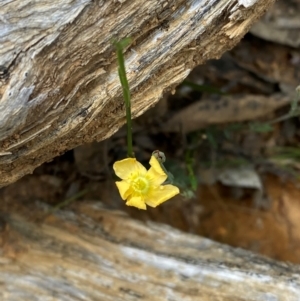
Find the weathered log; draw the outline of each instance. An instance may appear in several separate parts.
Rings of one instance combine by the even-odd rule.
[[[124,110],[117,70],[116,58],[112,40],[130,36],[134,40],[126,52],[126,62],[133,103],[132,108],[134,118],[156,103],[165,91],[174,89],[177,84],[183,80],[194,66],[212,58],[217,58],[225,51],[233,47],[249,29],[252,23],[261,16],[275,0],[229,0],[195,1],[190,0],[154,1],[132,0],[128,1],[50,0],[41,1],[17,0],[17,1],[0,1],[0,182],[0,187],[13,182],[24,175],[32,172],[37,166],[74,147],[95,140],[100,141],[111,135],[124,123]]]
[[[75,205],[73,210],[57,212],[41,221],[46,209],[38,205],[23,208],[18,205],[7,204],[8,213],[4,213],[1,218],[0,247],[0,301],[64,300],[115,301],[137,300],[166,301],[189,301],[226,300],[231,301],[284,300],[295,301],[300,299],[300,267],[274,261],[240,249],[235,249],[204,238],[181,232],[170,227],[153,223],[144,224],[134,220],[119,212],[114,212],[103,209],[100,204],[90,202]],[[22,213],[23,218],[13,212]]]

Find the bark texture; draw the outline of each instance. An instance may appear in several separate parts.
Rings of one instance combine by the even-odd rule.
[[[181,232],[170,227],[152,223],[145,224],[131,219],[123,214],[103,209],[98,203],[86,203],[76,204],[76,209],[58,212],[54,215],[49,215],[41,222],[41,217],[45,216],[46,209],[39,205],[21,208],[17,206],[12,210],[11,204],[6,205],[10,213],[4,213],[1,219],[0,246],[0,301],[67,300],[112,301],[142,300],[157,301],[213,301],[217,300],[228,301],[256,300],[273,301],[299,301],[300,289],[300,267],[276,262],[240,249],[235,249],[206,239]],[[14,210],[26,217],[26,219],[14,214]],[[4,206],[0,209],[5,212]]]
[[[132,91],[133,101],[132,109],[134,118],[156,103],[165,91],[172,89],[185,78],[194,66],[212,58],[217,58],[225,51],[233,47],[273,2],[275,0],[218,0],[206,1],[190,0],[152,1],[130,0],[126,1],[56,0],[35,1],[25,0],[8,1],[4,0],[0,5],[0,187],[13,182],[24,175],[30,173],[39,165],[79,145],[96,140],[100,141],[113,134],[124,122],[125,114],[117,71],[116,57],[112,44],[112,40],[130,36],[134,40],[126,52],[126,61],[129,83]]]

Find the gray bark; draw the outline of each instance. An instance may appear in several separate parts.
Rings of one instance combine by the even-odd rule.
[[[176,230],[170,227],[153,223],[144,224],[134,220],[119,212],[112,212],[104,209],[97,203],[76,203],[73,210],[58,212],[54,215],[45,216],[45,209],[40,206],[22,207],[18,205],[7,204],[8,213],[4,213],[1,219],[0,246],[0,296],[2,301],[38,301],[55,300],[124,301],[130,300],[173,301],[213,301],[218,300],[227,301],[256,301],[260,300],[293,301],[299,300],[300,292],[300,267],[277,262],[240,249],[236,249],[199,237]],[[22,212],[24,219],[13,212]],[[0,209],[5,212],[4,205]]]

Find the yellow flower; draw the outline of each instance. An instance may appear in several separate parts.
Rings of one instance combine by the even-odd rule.
[[[126,205],[135,207],[146,210],[146,204],[152,207],[155,207],[171,198],[179,193],[178,187],[171,185],[162,185],[168,177],[157,160],[153,155],[149,162],[151,166],[147,172],[146,168],[134,158],[128,158],[114,163],[113,167],[116,174],[123,181],[117,181],[116,184],[122,199],[127,200]]]

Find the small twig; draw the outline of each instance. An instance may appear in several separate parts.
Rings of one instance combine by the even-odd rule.
[[[75,201],[82,196],[86,194],[89,191],[88,188],[77,193],[63,201],[58,204],[49,210],[49,214],[53,214],[54,213],[60,209],[66,206]]]

